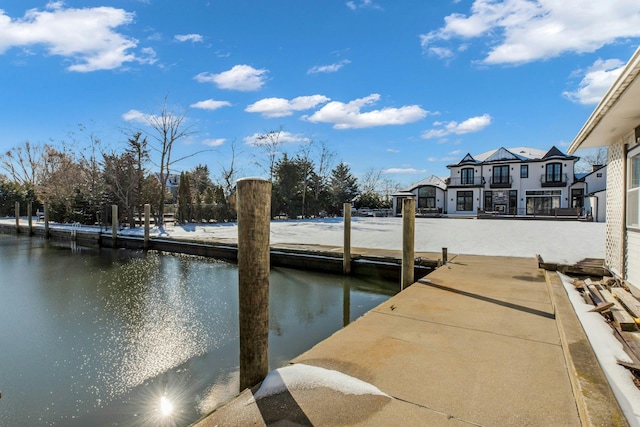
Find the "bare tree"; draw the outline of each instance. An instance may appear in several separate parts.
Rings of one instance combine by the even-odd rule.
[[[235,165],[236,155],[237,141],[233,140],[230,145],[231,151],[231,157],[229,166],[225,167],[224,165],[220,164],[221,168],[221,173],[220,186],[223,188],[225,197],[227,197],[232,193],[234,189],[238,171]]]
[[[8,173],[9,178],[16,182],[34,189],[44,170],[44,161],[48,146],[33,145],[27,140],[24,145],[15,147],[0,156],[0,167]]]
[[[381,178],[382,172],[381,170],[373,169],[368,169],[363,177],[360,181],[360,193],[377,193],[381,184],[382,180]]]
[[[335,152],[330,151],[325,141],[321,141],[316,143],[318,150],[315,165],[316,165],[316,169],[312,179],[313,191],[314,199],[318,207],[322,191],[328,187],[335,159]]]
[[[281,153],[281,147],[284,143],[281,137],[283,131],[281,126],[277,130],[273,130],[258,136],[255,141],[254,145],[262,150],[267,156],[268,162],[266,166],[259,162],[255,163],[264,170],[269,176],[269,180],[273,182],[275,170],[275,167],[278,157]]]
[[[606,165],[607,161],[607,147],[598,147],[594,149],[588,150],[587,154],[583,155],[580,159],[576,164],[575,168],[576,172],[591,172],[595,166],[601,166]]]
[[[202,150],[177,159],[172,159],[174,144],[181,139],[185,138],[195,133],[193,130],[193,125],[186,124],[186,117],[184,113],[179,111],[169,109],[167,102],[167,96],[164,101],[158,115],[150,115],[146,116],[147,123],[152,128],[151,137],[157,144],[151,144],[151,149],[159,153],[158,174],[158,178],[160,185],[160,193],[158,196],[158,225],[162,226],[165,208],[165,194],[167,190],[167,182],[171,172],[171,168],[175,163],[208,150]]]

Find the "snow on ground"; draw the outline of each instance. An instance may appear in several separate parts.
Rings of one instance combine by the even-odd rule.
[[[594,307],[585,303],[582,297],[572,284],[573,279],[558,272],[558,274],[569,296],[570,300],[587,336],[599,362],[628,421],[631,426],[640,426],[640,391],[633,382],[631,373],[625,368],[617,364],[617,360],[633,362],[624,350],[621,343],[613,336],[611,328],[603,319],[601,314],[588,311]]]
[[[450,254],[532,257],[539,253],[545,262],[572,264],[586,258],[604,258],[605,238],[605,223],[568,221],[518,220],[486,220],[451,218],[417,218],[415,224],[415,251],[420,252],[431,252],[440,253],[445,246]],[[343,242],[343,218],[271,222],[271,244],[316,244],[342,247]],[[402,250],[402,218],[352,218],[351,247],[362,248]],[[237,239],[237,226],[234,222],[217,225],[192,225],[169,227],[165,230],[168,236],[197,238],[202,235],[209,239]]]
[[[440,253],[445,246],[450,254],[529,257],[540,254],[545,262],[565,264],[573,264],[585,258],[604,258],[605,240],[605,223],[570,221],[524,220],[486,220],[455,218],[415,218],[415,251]],[[271,244],[308,244],[338,246],[343,246],[343,218],[328,218],[311,220],[275,221],[271,223]],[[351,244],[355,248],[402,250],[402,218],[365,218],[357,217],[352,219]],[[210,224],[170,225],[160,232],[157,228],[151,231],[152,236],[211,240],[222,239],[235,241],[237,237],[237,223],[232,223]],[[142,235],[142,228],[126,230],[120,233]],[[15,218],[4,218],[1,222],[15,224]]]
[[[388,396],[376,387],[368,383],[337,371],[303,364],[294,364],[285,367],[270,371],[258,390],[248,403],[259,400],[263,398],[281,393],[287,390],[310,390],[322,387],[329,388],[344,394],[357,395],[369,394],[373,395]]]

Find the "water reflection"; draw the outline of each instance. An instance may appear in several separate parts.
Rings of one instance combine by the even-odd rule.
[[[43,240],[0,235],[0,340],[2,347],[0,354],[0,425],[131,425],[187,425],[238,392],[238,314],[237,271],[236,266],[213,260],[187,256],[178,256],[53,244]],[[273,269],[270,290],[270,367],[276,369],[395,293],[395,285],[281,269]]]

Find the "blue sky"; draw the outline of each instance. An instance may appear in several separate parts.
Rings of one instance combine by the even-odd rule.
[[[307,141],[323,142],[361,178],[369,170],[381,170],[385,178],[406,185],[430,175],[448,176],[446,165],[459,161],[466,153],[477,154],[494,148],[527,146],[545,150],[554,145],[564,151],[640,42],[640,3],[636,0],[405,0],[279,0],[275,1],[241,0],[122,0],[14,1],[0,0],[0,153],[27,141],[37,144],[77,141],[82,145],[94,136],[106,147],[122,148],[127,129],[145,128],[144,118],[159,111],[166,96],[170,107],[182,112],[194,133],[177,144],[175,158],[208,149],[175,165],[176,171],[187,170],[199,163],[207,163],[215,180],[222,166],[228,166],[234,144],[240,176],[264,175],[254,164],[262,158],[254,136],[282,128],[283,150],[293,156]]]

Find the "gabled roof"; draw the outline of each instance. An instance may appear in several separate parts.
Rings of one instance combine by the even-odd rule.
[[[494,153],[484,160],[484,163],[494,162],[509,161],[521,161],[528,160],[524,156],[514,154],[508,150],[502,147],[494,151]]]
[[[404,189],[401,190],[401,192],[410,192],[415,189],[419,187],[428,186],[433,186],[443,189],[441,190],[446,190],[447,186],[444,180],[432,174],[431,176],[412,184]]]
[[[456,164],[452,164],[447,166],[448,168],[456,166],[471,164],[476,165],[474,164],[479,164],[482,162],[478,160],[477,160],[469,153],[467,153],[463,159],[459,162]]]
[[[556,158],[567,159],[577,159],[577,157],[564,154],[558,149],[554,146],[541,158],[544,160]]]
[[[517,147],[508,149],[501,147],[502,148],[488,151],[475,156],[475,158],[483,162],[487,162],[490,157],[494,159],[490,161],[496,161],[502,157],[509,157],[513,160],[519,159],[521,161],[541,159],[545,154],[545,151],[528,147]]]

